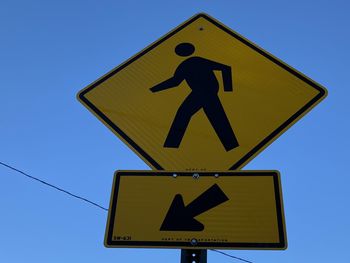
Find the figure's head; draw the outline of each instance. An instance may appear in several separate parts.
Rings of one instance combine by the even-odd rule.
[[[193,45],[190,43],[179,43],[175,48],[175,52],[177,55],[185,57],[188,56],[192,55],[194,53],[195,49],[194,45]]]

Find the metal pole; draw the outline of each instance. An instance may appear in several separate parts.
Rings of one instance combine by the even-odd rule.
[[[207,263],[207,250],[193,249],[181,249],[181,263]]]

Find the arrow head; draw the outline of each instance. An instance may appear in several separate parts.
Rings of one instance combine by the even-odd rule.
[[[178,193],[174,198],[172,203],[163,222],[161,226],[160,231],[200,231],[204,230],[204,225],[198,221],[194,219],[190,211],[186,208],[184,204],[183,197]]]

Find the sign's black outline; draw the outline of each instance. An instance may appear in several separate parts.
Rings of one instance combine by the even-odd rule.
[[[114,130],[118,134],[137,152],[143,157],[157,170],[164,170],[164,168],[159,164],[148,154],[141,148],[125,133],[84,96],[87,93],[114,75],[163,42],[196,20],[202,17],[254,50],[279,66],[308,84],[320,92],[317,95],[294,114],[273,132],[259,143],[250,151],[239,160],[231,166],[230,170],[235,170],[240,168],[262,149],[266,146],[286,128],[310,109],[317,104],[320,100],[326,96],[326,90],[317,84],[274,57],[242,37],[204,13],[200,13],[192,18],[169,33],[138,54],[97,81],[83,90],[78,95],[79,99],[88,106],[91,110]]]
[[[203,242],[198,242],[196,246],[192,246],[190,242],[174,242],[165,241],[161,242],[149,241],[113,241],[113,234],[114,226],[113,222],[116,215],[117,202],[118,198],[118,191],[121,177],[124,176],[147,176],[145,177],[172,176],[175,172],[179,177],[188,176],[193,176],[194,172],[144,171],[116,171],[112,189],[107,225],[106,226],[105,247],[159,247],[192,249],[199,248],[210,248],[243,249],[277,249],[279,250],[287,248],[287,242],[283,209],[282,191],[280,181],[279,171],[238,171],[216,172],[198,172],[199,178],[203,176],[209,176],[214,177],[214,174],[218,174],[219,178],[223,176],[242,176],[246,177],[251,176],[272,176],[273,178],[275,194],[277,219],[279,236],[279,243],[235,243]]]

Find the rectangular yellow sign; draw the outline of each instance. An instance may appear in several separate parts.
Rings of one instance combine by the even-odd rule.
[[[209,248],[232,249],[285,249],[287,245],[283,210],[283,206],[279,173],[275,171],[243,171],[190,173],[189,172],[141,171],[118,171],[115,175],[111,197],[105,240],[105,247],[146,247],[191,248],[205,249]]]

